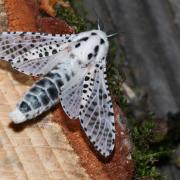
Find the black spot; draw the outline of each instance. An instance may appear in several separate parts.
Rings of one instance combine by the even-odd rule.
[[[105,42],[101,37],[100,42],[100,44],[104,44]]]
[[[49,45],[49,49],[52,49],[51,45],[50,47]]]
[[[93,141],[92,144],[95,145],[95,141]]]
[[[14,51],[11,47],[10,50],[11,53],[14,52]]]
[[[24,50],[22,51],[27,52],[27,49],[25,48],[22,49]]]
[[[91,53],[88,54],[88,59],[90,60],[92,58],[93,54]]]
[[[88,81],[90,78],[87,76],[85,76],[85,81]]]
[[[35,37],[38,39],[41,37],[38,35]]]
[[[70,76],[67,74],[65,74],[65,77],[68,82],[70,80]]]
[[[82,105],[80,105],[80,109],[83,109],[85,107]]]
[[[88,109],[89,111],[93,111],[93,110],[90,106]]]
[[[108,112],[108,116],[114,116],[114,113],[112,112]]]
[[[52,51],[52,54],[56,54],[57,52],[56,48],[55,50],[54,48]]]
[[[7,51],[4,53],[8,54],[11,52]]]
[[[41,54],[40,52],[39,57],[43,57],[42,52]]]
[[[34,45],[34,44],[30,44],[30,45],[33,49]]]
[[[83,93],[87,93],[87,90],[83,90]]]
[[[11,56],[14,60],[15,56],[13,53]]]
[[[86,41],[90,38],[87,37],[83,37],[85,38],[82,38],[78,41]]]
[[[89,118],[91,116],[89,114],[85,114],[85,116]]]
[[[83,88],[84,86],[84,88],[88,88],[88,84],[84,84]]]
[[[99,93],[101,94],[103,92],[102,89],[99,89]]]
[[[103,98],[106,99],[107,97],[106,93],[105,95],[104,93]]]
[[[95,54],[97,54],[99,50],[99,46],[97,45],[96,47],[95,45],[94,52],[95,50]]]
[[[92,32],[91,35],[98,35],[94,32]]]
[[[43,54],[45,54],[45,56],[49,56],[49,53],[47,51]]]
[[[28,61],[28,59],[26,58],[24,58],[24,61]]]
[[[94,115],[97,116],[100,114],[97,112],[95,112]]]
[[[75,49],[76,48],[80,47],[80,43],[79,43],[75,45]]]
[[[96,67],[99,67],[99,64],[96,64]]]
[[[31,109],[27,103],[23,101],[22,101],[19,107],[19,110],[23,113],[25,113],[31,110]]]
[[[97,104],[97,102],[93,101],[92,103],[95,107]]]

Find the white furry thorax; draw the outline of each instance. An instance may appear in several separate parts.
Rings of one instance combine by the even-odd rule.
[[[72,55],[74,55],[83,61],[82,63],[88,64],[91,63],[100,63],[98,62],[106,59],[107,51],[108,53],[109,44],[106,33],[100,30],[90,30],[92,31],[88,31],[80,33],[78,35],[73,38],[72,42],[75,42],[74,47],[73,49],[72,47]]]

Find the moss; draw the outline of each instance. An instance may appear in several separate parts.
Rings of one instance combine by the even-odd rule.
[[[140,123],[137,123],[133,124],[132,133],[132,137],[134,145],[133,152],[133,157],[135,164],[135,171],[134,178],[137,179],[155,179],[159,180],[164,179],[158,170],[156,166],[156,163],[163,157],[169,156],[172,152],[172,150],[170,150],[170,147],[167,143],[166,145],[162,143],[161,142],[157,144],[155,143],[157,138],[156,136],[155,125],[154,119],[150,116],[149,115],[149,119],[147,119]]]
[[[84,18],[76,13],[75,12],[72,8],[70,8],[58,7],[57,9],[56,7],[57,16],[65,20],[68,24],[74,28],[76,32],[80,32],[85,30],[86,28],[86,23]],[[72,1],[70,1],[71,5],[73,4]]]

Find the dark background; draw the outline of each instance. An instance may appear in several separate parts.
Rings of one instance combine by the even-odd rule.
[[[102,21],[106,32],[120,32],[116,40],[118,42],[119,46],[122,45],[126,53],[127,66],[131,73],[128,74],[127,83],[131,86],[136,85],[148,93],[148,104],[151,110],[156,113],[157,116],[167,119],[167,115],[169,112],[176,113],[180,110],[180,28],[180,0],[90,0],[84,0],[84,6],[88,14],[88,18],[93,21],[97,21],[97,16]],[[168,180],[180,180],[180,170],[172,163],[162,166],[161,170],[166,176]],[[180,157],[180,145],[176,153],[177,157]]]

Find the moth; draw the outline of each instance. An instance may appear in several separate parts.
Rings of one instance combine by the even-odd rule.
[[[77,34],[66,35],[28,32],[4,32],[0,33],[0,58],[9,62],[14,69],[31,76],[39,76],[40,78],[23,96],[17,104],[14,110],[9,115],[14,123],[21,123],[25,121],[33,119],[49,109],[56,104],[60,102],[67,115],[72,119],[79,119],[83,129],[90,141],[94,146],[96,150],[106,157],[110,155],[114,149],[115,139],[115,130],[113,106],[108,88],[106,74],[106,58],[109,46],[108,37],[104,32],[99,29],[84,32]]]

